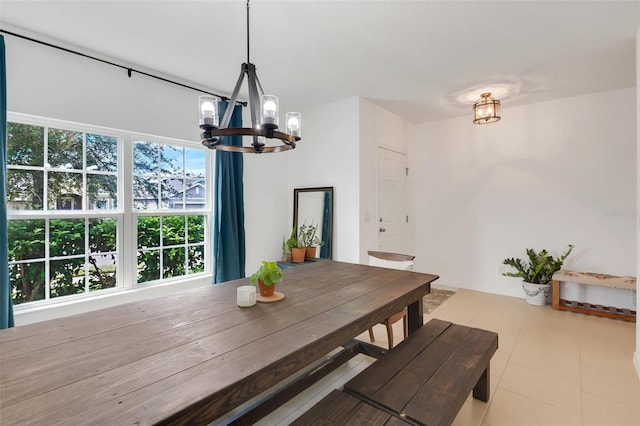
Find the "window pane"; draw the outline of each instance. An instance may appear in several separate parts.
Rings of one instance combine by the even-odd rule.
[[[155,209],[159,207],[158,198],[158,180],[154,178],[144,177],[134,177],[133,188],[134,199],[133,200],[133,205],[135,209]]]
[[[52,172],[48,174],[48,207],[52,210],[82,210],[82,174],[78,173],[64,173]]]
[[[84,259],[80,258],[74,259],[56,260],[50,262],[50,294],[51,298],[67,295],[85,293],[85,276]]]
[[[183,244],[185,243],[185,216],[168,216],[162,218],[162,224],[163,246],[169,246]]]
[[[205,271],[204,270],[204,246],[192,246],[188,248],[189,253],[188,266],[188,273],[191,274]]]
[[[45,257],[45,220],[8,220],[8,239],[9,261],[43,258]]]
[[[185,161],[186,165],[185,176],[193,178],[205,178],[206,158],[206,150],[201,149],[185,148]]]
[[[179,209],[184,209],[183,197],[184,187],[184,181],[181,179],[177,179],[174,178],[170,179],[162,179],[162,193],[161,206],[162,208]]]
[[[7,123],[7,164],[13,165],[37,166],[42,167],[44,164],[44,127],[17,123]]]
[[[7,192],[8,210],[42,210],[44,203],[44,173],[40,171],[14,170],[9,169],[7,172]]]
[[[44,262],[33,262],[31,263],[22,263],[9,265],[9,280],[11,284],[11,298],[15,304],[27,302],[31,302],[44,299],[45,286],[44,281]]]
[[[146,282],[160,279],[160,250],[154,250],[152,251],[138,252],[138,283]]]
[[[92,253],[116,252],[117,233],[117,219],[113,218],[101,218],[97,219],[89,219],[89,246],[91,254]]]
[[[179,247],[177,248],[163,249],[163,278],[168,278],[172,277],[185,275],[185,247]]]
[[[183,163],[184,161],[183,148],[169,145],[162,145],[161,150],[161,171],[162,175],[182,176],[184,171]]]
[[[32,263],[27,263],[13,264],[9,265],[9,277],[12,288],[12,299],[15,304],[45,299],[45,262],[34,262]]]
[[[160,217],[154,216],[149,217],[138,217],[137,222],[137,231],[138,249],[160,247]]]
[[[133,170],[134,174],[157,174],[159,166],[159,147],[157,144],[139,141],[135,141],[134,146],[134,159]]]
[[[99,210],[112,209],[117,209],[117,177],[110,175],[99,175],[87,174],[87,193],[89,201],[89,209]]]
[[[83,169],[83,133],[50,128],[48,142],[48,163],[52,168],[75,169]]]
[[[50,222],[50,240],[49,245],[51,257],[76,255],[85,253],[85,219],[52,219]]]
[[[204,216],[188,216],[188,243],[202,243],[204,240],[205,224],[204,220]]]
[[[205,179],[186,179],[185,200],[185,207],[190,209],[201,208],[205,208],[205,202],[206,198],[205,191]]]
[[[86,163],[88,171],[108,171],[115,172],[117,169],[117,138],[113,137],[93,134],[86,134],[87,155]]]
[[[115,254],[109,254],[97,255],[93,254],[89,256],[89,290],[92,291],[116,287],[116,273],[117,267]]]

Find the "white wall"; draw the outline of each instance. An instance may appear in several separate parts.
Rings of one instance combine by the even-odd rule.
[[[359,138],[358,118],[359,104],[358,98],[352,97],[302,112],[303,116],[302,140],[297,144],[295,150],[280,155],[287,156],[287,176],[289,197],[286,214],[288,220],[280,232],[290,232],[293,221],[293,188],[334,186],[334,210],[333,259],[358,264],[359,238],[359,169],[358,162],[359,148],[358,144]]]
[[[288,236],[291,230],[291,221],[287,219],[291,213],[293,204],[292,191],[288,191],[287,178],[287,161],[292,151],[282,153],[270,154],[244,154],[244,192],[245,214],[246,254],[246,272],[248,277],[257,270],[262,260],[267,260],[271,261],[280,260],[282,256],[281,244],[283,235]]]
[[[636,209],[635,87],[517,107],[510,107],[508,101],[503,102],[502,121],[486,125],[474,125],[470,116],[416,125],[409,144],[410,178],[415,189],[416,243],[416,270],[440,274],[442,284],[519,297],[523,296],[518,279],[503,277],[501,261],[507,257],[523,257],[525,248],[548,249],[557,255],[569,244],[575,244],[575,250],[564,265],[568,269],[635,276],[636,218],[627,213]],[[622,294],[604,288],[610,303],[633,308],[630,292]],[[585,296],[587,301],[593,296],[591,287]],[[604,301],[598,293],[599,304]]]
[[[395,114],[366,99],[360,99],[359,125],[360,129],[360,218],[360,246],[359,257],[360,263],[368,263],[367,250],[376,250],[378,241],[377,202],[377,168],[378,148],[383,147],[397,152],[406,154],[408,141],[408,122]],[[408,241],[406,253],[411,253],[413,246],[412,241]]]
[[[129,79],[125,70],[9,36],[5,36],[7,69],[7,98],[9,111],[65,120],[187,140],[198,140],[200,131],[197,126],[197,92],[175,86],[136,74]]]

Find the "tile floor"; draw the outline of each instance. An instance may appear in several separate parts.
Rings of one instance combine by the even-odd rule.
[[[425,316],[425,322],[434,317],[457,323],[494,331],[499,334],[499,348],[491,361],[491,400],[486,404],[469,397],[454,422],[455,426],[476,426],[527,425],[544,426],[557,425],[640,426],[640,381],[632,363],[635,346],[635,324],[619,321],[531,306],[521,299],[465,290],[460,290],[431,314]],[[340,386],[372,362],[371,358],[361,354],[259,422],[262,426],[287,425],[332,390]],[[383,326],[375,326],[376,344],[387,345]],[[397,341],[403,337],[399,325],[395,334]],[[369,340],[365,333],[358,338]]]

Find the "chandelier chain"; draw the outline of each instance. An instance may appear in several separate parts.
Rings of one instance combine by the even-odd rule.
[[[247,64],[251,63],[250,62],[250,27],[249,13],[250,11],[250,0],[247,0],[246,8],[247,8],[246,18],[247,20]]]

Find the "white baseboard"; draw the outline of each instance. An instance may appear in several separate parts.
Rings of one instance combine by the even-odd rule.
[[[640,378],[640,351],[636,351],[634,354],[633,363],[635,367],[639,380]]]

